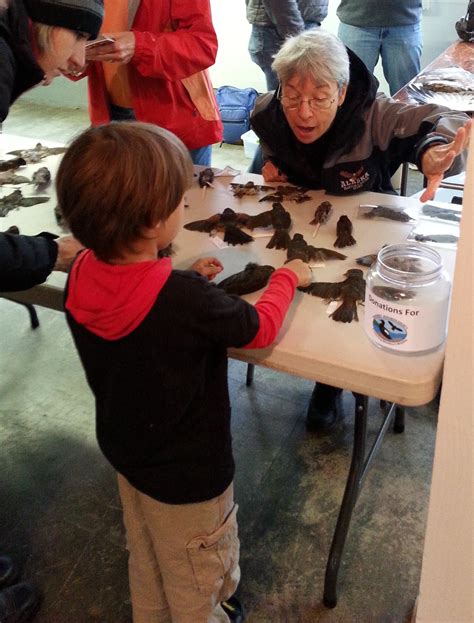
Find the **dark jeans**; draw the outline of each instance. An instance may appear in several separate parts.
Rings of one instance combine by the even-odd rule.
[[[130,108],[126,108],[114,105],[115,104],[110,104],[110,112],[112,121],[132,121],[136,120],[135,113],[134,115],[134,110]]]

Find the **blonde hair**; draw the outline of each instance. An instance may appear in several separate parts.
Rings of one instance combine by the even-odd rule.
[[[347,50],[340,39],[327,31],[318,28],[305,31],[297,36],[287,39],[279,51],[275,56],[272,66],[282,84],[297,75],[310,76],[319,87],[335,81],[340,89],[349,82],[349,60]]]
[[[37,44],[41,52],[46,52],[50,50],[51,46],[51,32],[57,27],[49,25],[36,22],[32,22],[33,26],[36,37]]]
[[[56,180],[58,206],[72,233],[83,244],[94,251],[99,258],[105,261],[121,256],[126,249],[133,249],[134,243],[141,239],[145,228],[152,228],[169,217],[179,205],[185,192],[192,184],[193,168],[189,152],[180,139],[170,132],[151,124],[136,122],[119,122],[89,129],[74,140],[61,161]]]

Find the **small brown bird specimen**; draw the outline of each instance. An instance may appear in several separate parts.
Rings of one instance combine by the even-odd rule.
[[[352,237],[353,227],[352,223],[346,215],[342,215],[339,219],[336,227],[337,237],[334,246],[338,248],[342,248],[356,244],[356,240]]]
[[[307,287],[298,289],[304,292],[324,299],[329,302],[336,300],[340,300],[341,304],[331,315],[332,320],[348,323],[354,319],[358,321],[357,307],[357,303],[362,303],[365,299],[365,282],[361,269],[350,269],[345,274],[346,279],[341,282],[316,282]]]

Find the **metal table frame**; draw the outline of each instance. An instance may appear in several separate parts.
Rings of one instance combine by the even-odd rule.
[[[371,447],[367,453],[367,426],[369,397],[358,393],[353,393],[355,400],[355,408],[354,433],[352,457],[345,488],[331,545],[326,565],[323,599],[324,605],[329,608],[334,608],[337,604],[337,585],[339,569],[354,508],[366,478],[369,469],[381,446],[383,440],[392,422],[395,434],[403,433],[405,428],[405,409],[395,403],[391,403]],[[248,364],[247,369],[246,384],[249,388],[253,384],[255,364]],[[380,400],[381,408],[387,408],[387,403]]]

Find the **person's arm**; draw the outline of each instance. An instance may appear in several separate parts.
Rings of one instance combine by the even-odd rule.
[[[424,170],[427,165],[424,155],[428,150],[431,154],[441,151],[451,152],[453,156],[449,163],[443,154],[442,162],[444,169],[440,178],[455,174],[465,169],[466,149],[470,129],[469,118],[465,113],[451,111],[443,107],[431,104],[418,105],[404,104],[388,98],[377,98],[370,112],[370,117],[367,121],[370,128],[372,144],[380,148],[396,166],[404,162],[410,162],[419,166],[423,172],[430,175],[434,172],[428,168]],[[455,145],[453,144],[460,129],[463,129]],[[438,150],[432,151],[438,145]],[[440,145],[444,148],[439,150]],[[441,173],[438,169],[437,174]]]
[[[303,31],[305,27],[304,21],[300,9],[296,0],[262,0],[263,5],[270,19],[275,26],[282,39],[296,35]]]
[[[41,237],[0,233],[0,291],[4,292],[25,290],[44,282],[55,266],[58,254],[58,246],[56,241]]]
[[[44,282],[53,270],[67,272],[78,252],[83,249],[83,245],[72,236],[64,236],[60,238],[55,238],[48,235],[27,236],[12,234],[0,233],[0,291],[19,291],[28,289]]]
[[[435,193],[444,177],[451,173],[451,168],[454,162],[468,147],[473,122],[470,119],[465,125],[457,130],[454,140],[447,143],[436,142],[438,138],[435,134],[434,140],[423,149],[419,148],[417,156],[417,165],[427,180],[427,188],[420,198],[422,202],[430,200],[434,198]]]
[[[272,274],[267,288],[255,305],[259,319],[259,329],[252,341],[245,345],[245,349],[265,348],[273,343],[283,323],[284,319],[293,300],[296,288],[298,284],[298,277],[292,270],[281,268]]]
[[[207,292],[203,303],[201,321],[202,326],[207,328],[210,341],[216,344],[227,347],[264,348],[273,343],[281,327],[293,299],[297,285],[306,286],[311,283],[311,271],[308,265],[299,260],[293,260],[274,272],[265,291],[254,306],[235,295],[229,295],[216,288],[210,288]]]
[[[197,0],[191,4],[188,0],[174,0],[171,5],[169,30],[162,32],[140,31],[133,27],[131,32],[113,33],[104,33],[114,38],[115,42],[87,52],[87,60],[93,61],[131,63],[143,76],[164,79],[172,81],[183,79],[209,67],[214,64],[218,48],[217,37],[212,24],[209,0]]]
[[[11,102],[11,97],[14,81],[14,62],[11,50],[4,39],[0,37],[0,56],[1,60],[0,65],[0,122],[3,122],[7,116]]]

